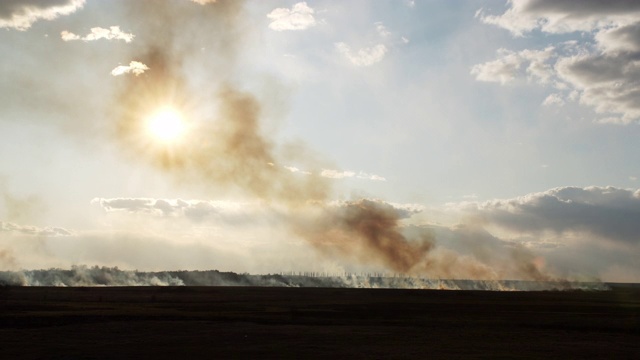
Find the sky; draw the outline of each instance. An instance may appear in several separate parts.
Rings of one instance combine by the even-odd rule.
[[[242,1],[8,0],[0,4],[0,270],[64,268],[83,264],[145,270],[211,269],[256,273],[299,271],[374,272],[439,278],[551,280],[556,279],[640,282],[640,126],[640,3],[625,1],[514,0],[478,1]]]

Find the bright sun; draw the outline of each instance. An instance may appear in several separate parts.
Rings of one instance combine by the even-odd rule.
[[[160,109],[151,115],[147,120],[147,129],[151,135],[153,137],[157,140],[167,143],[176,141],[186,132],[186,126],[183,117],[176,109],[169,107]]]

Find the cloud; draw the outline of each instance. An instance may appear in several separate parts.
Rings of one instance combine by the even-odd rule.
[[[582,1],[560,0],[514,0],[509,2],[510,8],[501,15],[486,15],[482,8],[475,15],[485,23],[492,24],[506,29],[516,36],[522,36],[526,33],[538,29],[544,32],[553,33],[566,33],[580,31],[590,31],[596,28],[603,28],[637,21],[637,16],[640,12],[640,3],[627,0],[613,0],[609,1],[591,0]]]
[[[144,73],[146,70],[150,70],[148,66],[141,62],[135,61],[131,61],[128,66],[122,65],[118,66],[111,71],[111,75],[116,76],[122,75],[128,73],[132,73],[137,76]]]
[[[556,44],[554,54],[540,55],[540,51],[526,49],[519,52],[499,49],[499,59],[473,66],[471,72],[478,80],[506,83],[518,77],[522,64],[529,62],[527,69],[528,75],[538,79],[541,84],[551,84],[567,93],[566,99],[576,99],[581,103],[594,109],[597,114],[608,114],[596,123],[627,124],[640,120],[640,64],[636,61],[640,55],[640,3],[626,0],[606,1],[589,0],[585,2],[544,0],[509,1],[509,7],[502,15],[486,15],[482,8],[475,15],[485,23],[508,29],[514,36],[522,36],[536,30],[550,34],[580,32],[584,41]],[[526,52],[539,53],[535,60],[522,55]],[[546,47],[546,51],[555,47]]]
[[[640,75],[640,64],[635,60],[639,53],[624,53],[613,56],[605,54],[590,54],[567,57],[558,60],[556,67],[559,77],[571,85],[580,92],[579,101],[594,108],[597,113],[609,113],[621,115],[619,123],[626,124],[636,121],[640,118]]]
[[[386,28],[382,22],[377,22],[375,23],[376,27],[376,30],[380,36],[384,38],[390,36],[391,34],[391,32]]]
[[[560,106],[564,105],[565,102],[562,97],[561,94],[555,93],[553,93],[548,96],[547,97],[542,103],[543,106]]]
[[[333,179],[354,178],[370,180],[377,181],[387,181],[384,177],[377,175],[373,174],[369,174],[361,171],[362,172],[357,173],[353,171],[342,171],[331,169],[323,169],[320,174],[320,176],[327,178]]]
[[[0,221],[0,235],[5,234],[16,235],[39,236],[44,236],[48,237],[57,236],[68,236],[72,235],[72,232],[66,229],[59,227],[48,227],[42,228],[34,226],[25,225],[21,225],[10,222],[6,222]]]
[[[32,24],[41,19],[48,20],[53,20],[60,16],[73,13],[84,6],[86,0],[10,0],[0,2],[0,28],[13,28],[22,31],[26,30],[32,26]]]
[[[366,47],[361,47],[356,51],[349,45],[344,42],[338,42],[334,44],[335,48],[339,54],[343,56],[352,64],[356,66],[363,67],[370,66],[383,60],[383,59],[390,50],[398,46],[402,46],[409,43],[409,39],[404,36],[401,36],[391,31],[381,22],[374,22],[375,32],[368,35],[377,39],[377,44]]]
[[[216,0],[190,0],[193,2],[197,3],[201,5],[205,5],[211,3],[215,3],[218,1]]]
[[[229,224],[236,224],[247,223],[258,217],[267,215],[268,209],[262,207],[257,203],[230,201],[193,200],[171,199],[138,198],[95,198],[90,203],[100,206],[106,213],[117,213],[141,215],[157,218],[185,218],[193,222],[214,221],[222,221]]]
[[[313,15],[315,10],[308,6],[306,2],[300,2],[293,5],[291,9],[283,8],[277,8],[270,12],[267,17],[272,20],[268,27],[273,30],[277,31],[292,30],[303,30],[316,25],[317,23]]]
[[[320,175],[324,177],[334,179],[338,179],[347,178],[355,176],[355,172],[349,171],[341,171],[330,169],[323,169]]]
[[[366,172],[359,172],[358,175],[356,175],[357,178],[362,179],[370,180],[375,181],[386,181],[386,178],[383,177],[378,175],[365,173]]]
[[[284,168],[285,168],[293,173],[298,173],[306,175],[311,175],[312,173],[308,171],[302,170],[296,167],[290,166],[284,166]]]
[[[82,38],[78,35],[65,30],[64,29],[61,33],[61,39],[64,41],[70,41],[79,40]]]
[[[342,171],[333,169],[324,169],[316,174],[322,177],[331,179],[335,179],[354,178],[375,181],[388,181],[384,177],[374,174],[367,173],[362,171],[358,172],[347,170]],[[305,175],[315,175],[309,171],[303,170],[299,168],[291,166],[285,166],[283,167],[293,173],[297,173]]]
[[[538,235],[549,232],[561,235],[566,234],[575,234],[609,240],[621,244],[640,245],[640,190],[631,190],[612,187],[576,187],[561,187],[510,199],[489,201],[482,203],[462,203],[460,207],[482,221],[514,232]]]
[[[504,84],[513,80],[519,75],[524,64],[527,64],[526,73],[530,79],[542,83],[548,83],[552,76],[552,69],[548,62],[554,55],[554,47],[549,47],[543,50],[524,50],[519,52],[515,52],[502,48],[497,51],[500,58],[489,62],[475,65],[471,68],[471,74],[475,76],[476,80],[490,82],[498,82]]]
[[[114,40],[123,40],[128,43],[132,41],[134,37],[133,34],[124,32],[120,30],[119,26],[111,26],[109,29],[97,27],[91,28],[90,33],[83,37],[80,36],[65,30],[61,32],[61,36],[62,40],[67,41],[79,40],[88,41],[93,41],[101,39]]]
[[[370,66],[381,61],[384,57],[388,50],[384,44],[378,44],[371,47],[362,48],[354,53],[348,45],[343,42],[340,42],[335,44],[337,51],[346,57],[353,65],[363,67]]]

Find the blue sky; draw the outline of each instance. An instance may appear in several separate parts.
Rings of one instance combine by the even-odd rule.
[[[602,279],[612,281],[639,281],[640,209],[638,145],[640,110],[639,65],[635,59],[640,50],[640,7],[627,1],[585,2],[533,0],[511,1],[257,1],[237,2],[184,0],[148,2],[72,0],[15,0],[0,4],[0,68],[4,74],[0,86],[0,222],[0,266],[11,270],[84,264],[155,270],[189,268],[260,272],[289,271],[384,271],[436,277],[530,278],[519,262],[532,262],[543,278]],[[371,247],[352,215],[353,208],[390,212],[392,233],[380,230],[390,247]],[[169,130],[169,140],[156,137],[145,125],[158,110],[172,106],[184,131]],[[412,254],[400,264],[395,260],[396,245]],[[423,240],[433,245],[428,251],[416,246]]]

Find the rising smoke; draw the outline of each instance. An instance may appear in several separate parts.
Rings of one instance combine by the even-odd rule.
[[[234,80],[238,60],[242,55],[242,45],[247,26],[242,19],[242,4],[237,1],[219,1],[202,5],[192,4],[156,3],[151,7],[138,1],[130,2],[131,12],[138,17],[145,13],[141,28],[136,30],[136,51],[131,59],[145,64],[149,69],[139,76],[127,75],[118,78],[120,87],[114,99],[113,114],[113,134],[126,153],[136,159],[153,165],[185,184],[193,184],[218,191],[242,191],[263,201],[265,205],[278,209],[292,233],[306,240],[315,248],[328,256],[338,256],[363,264],[380,266],[394,273],[475,278],[497,278],[498,273],[472,256],[461,256],[454,252],[437,249],[434,235],[427,230],[408,236],[403,232],[401,211],[383,202],[359,199],[338,204],[329,204],[333,194],[329,180],[315,174],[301,175],[287,170],[282,160],[283,146],[275,143],[265,131],[262,121],[261,105],[256,96],[241,88]],[[175,144],[156,144],[145,135],[144,118],[155,109],[170,104],[184,113],[190,127],[188,135]],[[524,279],[549,280],[525,256],[513,256],[509,261],[522,262],[516,275]],[[198,61],[204,41],[217,59],[206,66]],[[207,25],[202,30],[193,25],[192,18],[181,12],[196,11],[207,19]],[[297,158],[309,168],[318,168],[310,159]]]
[[[479,281],[447,279],[434,279],[400,276],[387,276],[380,274],[318,274],[314,273],[251,275],[213,270],[203,271],[177,271],[145,272],[125,270],[107,267],[89,267],[80,265],[67,269],[30,270],[26,271],[0,271],[0,286],[55,286],[59,287],[76,286],[253,286],[347,288],[380,288],[413,289],[464,290],[509,291],[587,290],[609,290],[608,286],[602,283],[576,282],[561,281],[549,282],[506,280],[485,280]]]

